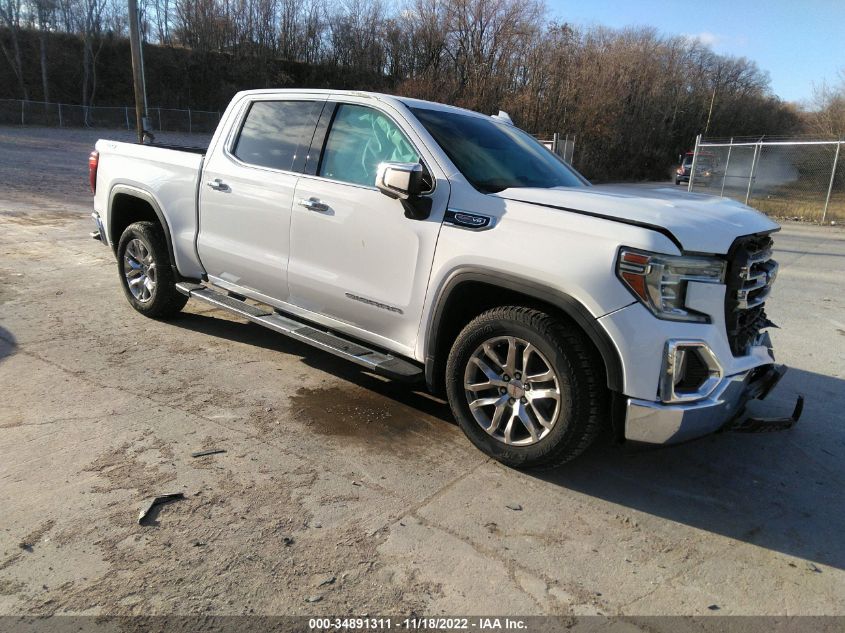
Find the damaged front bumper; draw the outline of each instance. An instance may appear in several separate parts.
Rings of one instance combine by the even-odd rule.
[[[726,377],[707,399],[688,403],[668,404],[632,398],[628,398],[625,422],[625,438],[629,440],[657,444],[673,444],[701,437],[732,425],[739,431],[755,432],[786,429],[794,425],[800,416],[803,408],[803,397],[799,397],[792,415],[788,418],[764,419],[744,417],[746,403],[752,400],[765,398],[780,380],[786,371],[786,366],[769,364],[746,372]]]

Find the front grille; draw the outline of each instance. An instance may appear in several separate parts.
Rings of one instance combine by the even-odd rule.
[[[728,337],[733,355],[738,356],[747,354],[749,346],[756,340],[761,329],[771,324],[765,313],[765,303],[777,274],[778,263],[771,259],[773,242],[769,234],[740,237],[735,241],[729,253],[726,286],[725,318]]]

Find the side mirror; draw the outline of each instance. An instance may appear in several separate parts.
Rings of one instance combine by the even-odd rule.
[[[417,163],[383,162],[378,167],[375,184],[376,188],[386,195],[395,199],[406,200],[413,197],[419,196],[422,190],[422,183],[423,169],[421,164]]]

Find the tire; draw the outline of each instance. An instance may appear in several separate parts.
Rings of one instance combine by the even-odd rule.
[[[538,310],[515,306],[493,308],[476,317],[460,332],[451,349],[446,365],[446,389],[451,409],[458,423],[471,442],[483,452],[506,465],[517,468],[557,466],[573,459],[585,451],[599,434],[607,417],[609,398],[605,383],[603,362],[582,331],[575,326]],[[512,340],[515,347],[514,362],[509,364],[508,351]],[[470,399],[486,403],[494,398],[497,403],[471,407]],[[504,385],[492,380],[489,368]],[[512,369],[517,370],[514,376],[505,375]],[[557,398],[546,396],[556,390]],[[475,359],[484,360],[485,369]],[[525,416],[532,424],[522,423]],[[525,356],[528,345],[533,350]]]
[[[134,309],[145,316],[158,319],[168,319],[178,313],[186,304],[188,297],[178,292],[175,287],[176,280],[162,231],[158,224],[146,220],[129,225],[122,234],[117,248],[118,271],[124,293]],[[130,288],[130,279],[137,280]]]

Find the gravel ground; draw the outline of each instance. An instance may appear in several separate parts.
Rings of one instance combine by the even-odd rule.
[[[451,420],[445,403],[224,314],[190,302],[183,317],[168,323],[150,321],[133,312],[121,294],[111,253],[89,237],[86,156],[98,132],[0,128],[0,175],[8,185],[0,195],[0,494],[0,614],[363,614],[772,614],[845,614],[845,253],[845,232],[790,224],[776,241],[781,271],[769,312],[782,328],[772,334],[781,361],[793,367],[768,406],[786,410],[800,391],[808,398],[803,419],[791,432],[766,435],[721,434],[676,448],[651,450],[599,445],[568,467],[542,474],[509,471],[473,449]],[[184,492],[185,498],[154,510],[149,525],[137,525],[143,499],[161,492]],[[192,458],[193,450],[222,447],[226,453]]]

